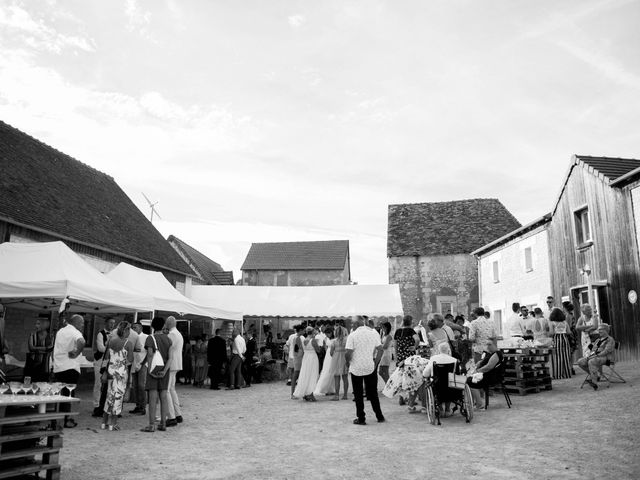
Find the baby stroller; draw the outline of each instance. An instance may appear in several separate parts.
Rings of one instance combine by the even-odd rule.
[[[451,364],[433,364],[433,375],[431,379],[427,381],[425,388],[425,400],[428,420],[433,425],[441,425],[440,418],[440,410],[442,405],[448,402],[453,403],[460,411],[465,418],[467,424],[473,417],[473,402],[470,388],[465,382],[453,382],[450,387],[449,374],[454,374],[456,369],[456,364]]]

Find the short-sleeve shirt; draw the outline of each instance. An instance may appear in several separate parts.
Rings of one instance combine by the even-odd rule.
[[[397,358],[396,360],[398,363],[403,361],[414,353],[409,349],[415,345],[414,335],[417,335],[412,327],[404,327],[397,330],[394,335],[394,339],[396,343],[397,351]]]
[[[56,373],[71,370],[81,371],[79,356],[75,358],[69,358],[68,353],[76,349],[77,340],[84,338],[81,332],[72,325],[68,324],[59,330],[56,335],[53,353],[53,371]]]
[[[494,325],[492,320],[483,317],[475,320],[471,323],[469,334],[469,339],[473,341],[473,351],[477,353],[481,353],[483,352],[487,342],[491,338],[496,338],[497,336]]]
[[[366,376],[374,372],[375,367],[374,358],[376,347],[381,345],[380,336],[375,330],[362,326],[358,328],[347,337],[346,346],[346,350],[352,350],[353,354],[350,361],[349,372],[356,376]]]
[[[152,347],[154,354],[156,350],[155,346],[154,339],[155,338],[157,345],[159,351],[166,366],[169,357],[169,353],[172,342],[168,335],[163,333],[156,333],[152,335],[149,335],[145,341],[145,350]]]

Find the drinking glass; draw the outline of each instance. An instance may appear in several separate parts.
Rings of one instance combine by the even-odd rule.
[[[8,384],[6,383],[1,383],[0,386],[0,394],[5,394],[10,388]]]
[[[70,394],[70,396],[73,396],[73,391],[76,389],[77,385],[78,384],[65,384],[66,388],[69,390]]]
[[[21,383],[15,382],[10,382],[9,387],[10,385],[11,392],[14,397],[17,395],[19,390],[21,390]]]

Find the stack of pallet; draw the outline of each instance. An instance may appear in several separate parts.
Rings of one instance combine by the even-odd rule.
[[[6,395],[0,395],[0,479],[9,478],[21,478],[25,475],[36,475],[42,471],[46,472],[45,476],[47,480],[59,479],[61,467],[59,461],[60,452],[63,443],[62,424],[66,415],[77,415],[79,400],[73,398],[54,396],[22,395]],[[71,411],[62,411],[61,405],[71,405]]]
[[[508,392],[523,395],[552,389],[550,365],[551,348],[534,347],[536,348],[506,348],[502,349],[504,356],[505,368],[504,383]]]

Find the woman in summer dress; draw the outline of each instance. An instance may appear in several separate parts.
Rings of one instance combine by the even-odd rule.
[[[313,395],[319,376],[319,361],[317,351],[318,346],[314,337],[315,333],[314,327],[307,327],[306,333],[306,337],[302,342],[304,353],[299,378],[294,392],[294,396],[299,398],[301,397],[308,401],[317,401]]]
[[[332,358],[331,369],[334,375],[335,389],[335,394],[332,400],[336,401],[340,399],[340,379],[342,378],[344,388],[343,399],[347,399],[349,383],[348,376],[348,369],[345,356],[347,331],[345,327],[338,325],[335,331],[335,337],[332,341],[329,350]]]
[[[328,346],[326,354],[324,358],[322,370],[313,395],[334,395],[335,388],[334,381],[334,372],[332,368],[332,358],[330,346],[333,340],[333,327],[328,327],[325,332],[327,337],[325,341]]]
[[[130,333],[130,324],[126,321],[122,321],[118,324],[117,331],[117,335],[109,341],[103,361],[103,365],[106,365],[108,380],[107,394],[104,409],[102,429],[119,430],[118,421],[118,416],[122,411],[123,402],[127,381],[127,370],[126,365],[128,357],[133,358],[133,347],[127,339]]]
[[[392,358],[392,342],[393,340],[390,334],[391,332],[391,326],[390,322],[384,322],[381,326],[381,341],[383,352],[380,362],[378,373],[385,383],[385,385],[389,378],[389,368]]]

